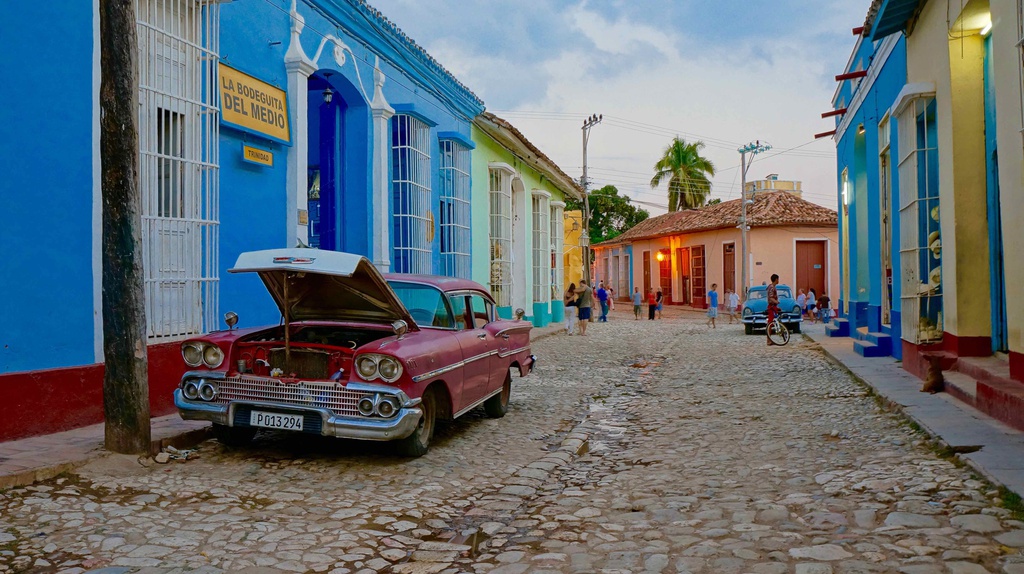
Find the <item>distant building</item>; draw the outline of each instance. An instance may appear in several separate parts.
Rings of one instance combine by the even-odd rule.
[[[720,293],[728,289],[741,293],[741,235],[738,225],[741,213],[741,201],[737,199],[695,209],[672,212],[645,220],[617,237],[594,246],[596,278],[613,287],[623,298],[637,286],[644,293],[651,289],[662,291],[667,304],[706,308],[706,292],[712,283],[718,283]],[[813,289],[819,294],[832,291],[838,284],[836,261],[838,250],[837,218],[835,211],[806,201],[798,196],[800,182],[778,182],[794,189],[786,191],[766,187],[777,180],[767,179],[748,185],[748,197],[754,201],[747,209],[748,222],[749,286],[761,284],[774,273],[779,274],[782,282],[796,289]]]

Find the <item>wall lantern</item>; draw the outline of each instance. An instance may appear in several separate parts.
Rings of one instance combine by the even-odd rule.
[[[332,74],[329,72],[324,72],[325,80],[328,84],[328,86],[323,92],[323,100],[326,105],[330,105],[332,101],[333,97],[333,92],[329,86],[329,78]]]
[[[658,253],[657,251],[656,257],[657,261],[661,262],[662,261],[665,259],[665,256],[663,252],[659,251]]]

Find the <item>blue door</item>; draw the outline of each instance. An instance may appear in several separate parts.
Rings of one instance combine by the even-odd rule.
[[[987,205],[990,258],[990,287],[992,338],[992,348],[994,352],[1007,350],[1007,322],[1004,265],[1004,254],[1002,240],[1001,217],[999,194],[998,161],[996,112],[991,53],[992,41],[991,36],[985,38],[984,75],[985,109],[985,128],[987,175]]]

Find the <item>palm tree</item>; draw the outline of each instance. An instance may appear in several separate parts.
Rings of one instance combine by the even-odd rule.
[[[715,168],[712,162],[700,155],[700,150],[706,146],[701,140],[689,144],[684,138],[676,137],[666,149],[663,156],[654,166],[655,174],[651,181],[651,188],[657,188],[664,178],[668,178],[669,187],[668,191],[669,211],[702,207],[711,190],[711,182],[709,178],[715,175]]]

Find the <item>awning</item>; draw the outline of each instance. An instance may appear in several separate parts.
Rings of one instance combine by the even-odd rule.
[[[922,0],[883,0],[872,25],[871,38],[874,41],[904,30],[908,21],[915,13]]]

